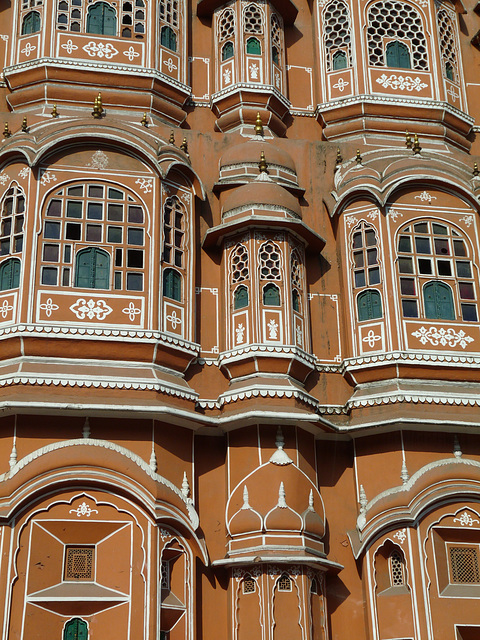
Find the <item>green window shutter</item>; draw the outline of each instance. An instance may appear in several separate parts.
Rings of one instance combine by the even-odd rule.
[[[339,70],[347,68],[347,57],[345,52],[341,51],[337,51],[333,56],[333,65],[332,63],[333,70]]]
[[[116,36],[117,29],[116,26],[116,13],[114,8],[108,5],[104,5],[103,18],[103,34],[105,35]]]
[[[441,282],[434,281],[426,284],[423,291],[425,307],[425,317],[431,319],[455,320],[455,315],[452,291],[449,286]]]
[[[181,301],[182,297],[181,290],[181,277],[179,273],[173,269],[169,268],[164,271],[163,282],[163,292],[164,296],[177,301]]]
[[[386,61],[388,67],[408,69],[411,69],[410,52],[406,45],[398,41],[394,41],[387,44],[386,51]]]
[[[259,40],[256,38],[252,37],[247,40],[246,49],[247,54],[260,55],[261,53],[261,44]]]
[[[361,293],[357,298],[358,318],[360,322],[362,321],[375,319],[383,316],[381,300],[381,297],[379,292],[375,290],[368,290]]]
[[[0,290],[2,291],[11,289],[19,286],[21,264],[18,259],[10,259],[2,263],[0,267]]]
[[[249,301],[248,300],[248,290],[246,286],[242,285],[235,290],[234,297],[234,309],[240,309],[248,306]]]
[[[160,39],[161,45],[165,47],[174,52],[177,50],[176,35],[172,28],[167,26],[163,26],[161,30],[161,35]]]
[[[234,46],[232,42],[228,42],[223,46],[222,51],[222,61],[224,61],[229,59],[234,56]]]
[[[87,19],[87,33],[116,36],[116,13],[114,8],[103,2],[99,2],[89,8]]]
[[[110,256],[105,252],[96,248],[89,248],[79,252],[76,259],[75,282],[75,287],[86,288],[108,289],[110,277]]]
[[[88,640],[88,627],[86,621],[76,618],[71,620],[66,623],[64,631],[63,640]]]
[[[269,284],[264,287],[263,292],[263,304],[270,306],[280,306],[280,292],[278,286],[271,284]]]

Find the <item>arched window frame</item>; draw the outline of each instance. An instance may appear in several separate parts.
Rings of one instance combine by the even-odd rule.
[[[94,35],[99,35],[116,36],[117,34],[118,17],[116,8],[114,7],[104,0],[100,0],[88,7],[86,15],[86,33]]]
[[[8,190],[5,193],[0,204],[0,260],[3,256],[21,254],[23,250],[23,240],[25,217],[25,195],[22,189],[16,183],[12,183]]]
[[[380,292],[376,289],[365,289],[357,295],[356,302],[358,322],[363,322],[381,318],[383,317],[382,301]],[[366,313],[362,310],[366,308]],[[363,305],[364,300],[366,304]]]
[[[171,51],[176,52],[177,50],[177,36],[175,32],[171,27],[167,25],[163,25],[161,28],[160,37],[160,44]]]
[[[74,271],[74,286],[80,288],[110,290],[110,285],[111,257],[109,253],[103,249],[95,247],[88,247],[80,250],[75,254]],[[84,256],[88,258],[88,263],[87,268],[89,272],[86,276],[80,262]],[[105,261],[106,266],[101,265],[101,260]],[[102,268],[100,271],[100,265]]]
[[[72,618],[65,623],[63,635],[63,640],[87,640],[89,633],[88,623],[84,620],[80,618]]]
[[[249,55],[258,55],[258,56],[262,55],[262,43],[256,36],[252,36],[246,39],[246,53]]]
[[[228,41],[222,45],[222,51],[221,58],[222,62],[234,57],[235,50],[234,49],[234,44],[232,41]]]
[[[400,550],[395,547],[389,555],[388,560],[388,564],[390,576],[390,583],[392,587],[402,587],[406,585],[405,564],[405,560],[403,555]]]
[[[340,52],[345,56],[345,67],[339,68],[350,68],[352,64],[351,25],[350,10],[346,3],[341,0],[333,0],[324,8],[322,20],[323,28],[323,41],[326,58],[326,71],[332,71],[337,70],[334,65],[335,55]]]
[[[165,298],[179,302],[183,302],[183,280],[182,275],[178,270],[171,267],[168,267],[163,270],[162,279],[162,291]]]
[[[245,284],[241,284],[236,287],[233,293],[233,309],[236,311],[248,307],[249,303],[249,293],[248,288]]]
[[[370,288],[381,284],[382,280],[382,274],[380,258],[380,246],[377,229],[372,225],[362,220],[352,231],[350,235],[350,240],[351,262],[353,273],[353,289],[358,290],[365,288]]]
[[[189,235],[188,231],[189,221],[188,211],[178,195],[173,195],[166,198],[163,208],[163,241],[162,262],[163,274],[162,278],[163,284],[163,295],[170,299],[183,303],[186,299],[185,285],[187,274],[189,255]],[[181,278],[176,280],[176,288],[172,289],[168,283],[168,277],[177,277],[172,274],[175,273]],[[180,293],[177,292],[180,286]]]
[[[272,282],[270,282],[262,287],[262,302],[264,306],[280,307],[282,304],[282,300],[280,287]]]
[[[172,51],[176,53],[181,53],[183,45],[181,39],[181,30],[183,26],[183,13],[182,9],[183,5],[181,0],[160,0],[158,5],[159,9],[159,42],[161,47],[168,51]]]
[[[38,10],[34,10],[28,12],[23,15],[22,19],[21,36],[30,35],[39,32],[41,29],[41,15]]]
[[[20,287],[19,286],[21,271],[21,261],[17,258],[10,258],[3,261],[0,265],[0,291],[6,291]]]
[[[442,72],[444,78],[458,85],[459,83],[459,62],[458,31],[452,15],[444,6],[440,6],[437,12],[437,24],[439,45],[442,62]]]
[[[385,65],[390,68],[411,69],[411,54],[409,46],[405,43],[398,40],[392,40],[386,44],[385,51]]]

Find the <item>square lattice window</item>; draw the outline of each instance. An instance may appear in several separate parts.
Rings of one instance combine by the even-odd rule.
[[[456,546],[449,546],[449,555],[451,574],[451,584],[480,584],[480,574],[478,552],[478,547]]]
[[[95,551],[94,547],[66,547],[65,558],[65,565],[64,580],[77,580],[90,581],[94,579],[94,557]]]

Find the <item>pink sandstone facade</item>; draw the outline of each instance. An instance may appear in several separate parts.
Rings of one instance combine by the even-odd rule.
[[[0,0],[0,435],[0,640],[345,640],[478,640],[480,636],[480,172],[480,5],[471,0],[229,0]]]

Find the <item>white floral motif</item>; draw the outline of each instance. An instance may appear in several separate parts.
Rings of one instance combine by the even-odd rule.
[[[343,92],[346,87],[349,86],[350,83],[346,81],[341,77],[340,77],[335,85],[333,85],[333,88],[337,89],[341,92]]]
[[[453,101],[456,101],[459,97],[459,93],[456,92],[454,88],[455,87],[449,87],[446,92],[446,93],[450,95]]]
[[[61,45],[62,48],[65,49],[68,54],[70,54],[74,51],[78,49],[78,46],[74,45],[71,39],[69,39],[66,43]]]
[[[42,175],[41,180],[41,184],[44,186],[51,183],[52,182],[56,182],[56,178],[55,174],[48,172],[50,171],[45,171]]]
[[[19,171],[18,176],[18,177],[23,178],[27,178],[29,174],[30,169],[27,167],[25,167]]]
[[[225,69],[223,73],[223,77],[225,85],[226,84],[230,84],[231,80],[231,70],[229,69]]]
[[[49,297],[45,302],[45,303],[39,305],[40,310],[44,310],[47,317],[51,317],[53,311],[59,310],[59,306],[53,303],[52,299]]]
[[[176,314],[176,310],[172,310],[171,314],[166,316],[166,320],[170,322],[172,326],[173,329],[176,330],[177,326],[182,324],[182,319]]]
[[[191,194],[186,192],[185,192],[181,195],[182,200],[186,203],[189,204],[191,200]]]
[[[163,63],[164,64],[165,64],[170,74],[173,70],[175,70],[177,69],[177,67],[172,59],[173,58],[168,58],[168,60],[164,60]]]
[[[349,227],[349,228],[353,225],[357,223],[357,218],[353,216],[347,216],[345,219],[345,221]]]
[[[166,539],[171,537],[171,533],[167,530],[162,528],[160,530],[160,535],[163,542]]]
[[[397,538],[400,542],[402,544],[403,544],[406,538],[406,528],[403,528],[395,533],[393,537]]]
[[[377,219],[378,215],[378,211],[377,209],[373,209],[368,212],[367,217],[373,221]]]
[[[98,43],[91,41],[83,47],[83,50],[91,57],[105,58],[108,60],[112,58],[118,54],[118,50],[110,43],[105,44],[100,42]]]
[[[394,73],[389,76],[383,74],[375,81],[378,83],[384,88],[390,87],[394,90],[406,90],[410,92],[414,90],[420,92],[424,88],[428,86],[427,84],[423,83],[419,77],[413,78],[409,76],[402,76],[404,75],[396,76]]]
[[[152,190],[152,179],[148,178],[138,178],[135,183],[140,185],[140,189],[142,189],[143,190],[145,194],[151,192]]]
[[[453,347],[459,346],[464,349],[468,344],[474,340],[471,336],[469,336],[462,330],[456,331],[452,328],[447,329],[443,328],[437,328],[432,326],[428,329],[423,326],[418,330],[412,333],[411,335],[418,338],[424,346],[427,342],[434,346],[439,345]]]
[[[250,76],[253,79],[258,79],[259,75],[259,67],[257,64],[251,63],[250,68],[249,66]]]
[[[280,74],[281,73],[277,72],[275,74],[275,85],[277,89],[280,89],[281,85],[281,81]]]
[[[107,155],[103,151],[99,150],[92,154],[91,162],[86,165],[96,169],[103,170],[108,166],[109,162]]]
[[[460,516],[459,518],[454,518],[453,522],[455,522],[459,521],[462,526],[470,526],[470,527],[475,523],[480,524],[479,520],[477,519],[473,519],[467,511],[464,511]]]
[[[26,57],[29,57],[31,53],[35,51],[36,50],[36,46],[31,44],[30,42],[27,42],[24,48],[20,51],[25,54]]]
[[[460,219],[459,221],[464,223],[466,227],[468,227],[469,228],[474,221],[474,216],[472,215],[466,215],[461,218]]]
[[[98,510],[94,509],[91,509],[89,505],[84,501],[85,502],[81,503],[77,509],[72,509],[68,512],[71,513],[76,513],[77,517],[84,516],[84,515],[88,517],[93,513],[97,513],[98,515]]]
[[[367,343],[370,348],[374,347],[376,342],[381,340],[382,339],[380,335],[376,335],[374,331],[371,328],[368,333],[366,335],[362,340],[363,342]]]
[[[276,323],[274,319],[272,319],[268,322],[267,326],[269,334],[269,336],[268,334],[269,339],[277,339],[278,335],[278,327],[279,327],[278,323]]]
[[[0,175],[0,183],[3,185],[5,185],[9,179],[9,175],[5,173],[2,172]]]
[[[431,196],[430,192],[424,191],[419,195],[415,196],[415,199],[419,199],[423,202],[428,201],[429,204],[431,204],[431,201],[438,198],[434,197],[436,196]]]
[[[0,308],[0,314],[3,319],[5,319],[10,311],[13,311],[14,307],[13,306],[8,304],[8,300],[4,299],[1,307]]]
[[[70,306],[70,310],[75,314],[78,319],[82,320],[86,318],[91,319],[104,320],[113,310],[110,306],[109,307],[103,299],[95,300],[91,299],[87,301],[81,297],[74,304]]]
[[[236,336],[236,344],[242,344],[244,340],[245,328],[245,326],[241,323],[235,328]]]
[[[134,58],[139,57],[140,55],[140,53],[136,52],[133,46],[130,46],[128,50],[123,52],[123,56],[124,54],[128,58],[130,62],[134,60]]]
[[[303,332],[300,326],[297,326],[295,332],[296,330],[296,340],[297,344],[301,347],[303,347]]]
[[[398,217],[403,217],[403,213],[400,212],[393,208],[390,208],[388,212],[389,217],[390,217],[395,223]]]
[[[141,309],[136,308],[133,302],[131,301],[130,300],[129,306],[123,309],[122,308],[122,313],[126,314],[129,316],[129,320],[133,322],[135,319],[136,315],[140,314],[141,313]]]

